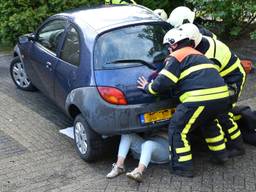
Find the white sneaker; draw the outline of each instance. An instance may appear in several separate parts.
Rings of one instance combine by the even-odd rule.
[[[111,178],[113,178],[125,172],[125,169],[117,166],[114,162],[112,165],[112,170],[105,176],[110,179]]]

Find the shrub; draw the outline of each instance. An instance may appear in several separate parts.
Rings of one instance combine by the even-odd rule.
[[[34,31],[39,24],[48,17],[56,13],[64,11],[69,9],[76,8],[82,6],[92,6],[96,4],[103,4],[105,0],[0,0],[0,42],[8,42],[15,43],[18,36],[27,33]],[[173,8],[184,3],[185,0],[171,0],[173,1],[165,0],[157,0],[159,1],[151,0],[136,0],[137,3],[143,5],[152,9],[163,8],[169,14]]]
[[[251,39],[256,40],[256,31],[254,31],[250,33],[250,35]]]
[[[256,15],[256,5],[253,0],[179,0],[157,0],[159,1],[151,0],[136,0],[137,3],[145,6],[151,9],[162,8],[169,14],[175,7],[186,4],[196,8],[197,12],[204,18],[210,19],[212,21],[205,24],[220,36],[227,34],[232,37],[237,37],[241,34],[250,30],[249,25],[255,21]],[[82,6],[92,6],[96,4],[104,3],[104,0],[0,0],[0,43],[4,41],[15,43],[18,36],[34,31],[39,24],[45,19],[51,15],[73,8],[76,8]],[[251,37],[255,38],[255,32],[251,32]]]
[[[232,37],[232,38],[237,37],[241,35],[250,31],[251,24],[256,21],[256,7],[255,0],[198,0],[186,0],[186,2],[191,3],[196,9],[198,14],[204,18],[212,21],[207,24],[221,36],[225,38]]]
[[[160,8],[165,10],[167,12],[168,16],[174,8],[178,6],[180,6],[184,4],[185,0],[157,0],[159,1],[151,0],[136,0],[137,3],[145,6],[153,10],[156,9]]]
[[[22,34],[34,31],[39,24],[46,18],[56,13],[61,12],[65,10],[77,7],[89,5],[93,5],[99,2],[99,0],[0,0],[0,42],[10,42],[14,43],[18,37]]]

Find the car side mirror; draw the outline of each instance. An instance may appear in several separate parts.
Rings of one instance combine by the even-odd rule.
[[[20,37],[19,38],[18,42],[19,40],[19,44],[23,44],[29,42],[30,41],[34,41],[35,40],[35,36],[34,33],[29,33],[31,34],[26,34]]]

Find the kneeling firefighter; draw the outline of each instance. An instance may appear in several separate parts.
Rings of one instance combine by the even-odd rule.
[[[232,93],[233,107],[238,99],[240,95],[246,78],[246,74],[240,61],[238,57],[231,51],[227,45],[220,41],[210,37],[202,36],[197,27],[193,24],[184,24],[178,28],[188,34],[189,37],[195,41],[195,49],[202,53],[210,59],[214,61],[216,69],[218,70],[221,77],[222,77]],[[223,114],[219,115],[218,119],[219,123],[222,127],[225,133],[225,137],[227,140],[227,148],[229,151],[229,156],[231,157],[244,154],[245,152],[243,145],[240,129],[239,130],[237,123],[234,121],[233,114],[230,112]]]
[[[218,114],[228,110],[230,108],[230,104],[228,88],[211,61],[201,53],[194,49],[194,41],[181,30],[174,28],[165,35],[163,43],[169,47],[170,55],[166,60],[165,66],[154,80],[149,83],[143,76],[139,77],[138,82],[138,88],[142,89],[148,93],[153,95],[175,92],[174,96],[178,96],[181,103],[178,105],[174,114],[170,121],[168,130],[169,138],[170,166],[171,173],[182,176],[193,177],[192,155],[190,141],[188,139],[188,135],[194,128],[203,127],[203,135],[208,141],[208,147],[216,163],[223,163],[228,160],[224,138],[224,134],[216,118]]]

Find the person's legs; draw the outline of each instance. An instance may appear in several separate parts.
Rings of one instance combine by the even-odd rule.
[[[152,140],[149,140],[145,141],[141,146],[141,154],[139,163],[137,167],[132,171],[127,173],[127,175],[128,177],[137,181],[140,182],[142,181],[142,175],[145,170],[150,162],[152,161],[152,157],[154,154],[154,162],[156,163],[160,162],[158,163],[168,162],[168,145],[162,145],[160,141],[159,143],[158,140],[153,140],[155,138],[152,138]]]
[[[141,146],[141,154],[139,164],[137,168],[140,173],[144,173],[143,172],[147,167],[149,163],[151,160],[152,153],[156,150],[158,144],[154,141],[148,140],[144,142]]]
[[[124,167],[124,162],[127,155],[129,151],[131,143],[132,143],[132,136],[128,134],[124,135],[122,135],[121,138],[118,151],[118,156],[116,164],[119,167]]]
[[[149,140],[148,140],[142,144],[142,150],[140,158],[140,164],[142,164],[146,167],[148,167],[149,162],[159,164],[167,163],[169,160],[168,144],[168,140],[159,136],[152,136],[154,137],[150,137]]]
[[[111,171],[107,174],[107,178],[112,178],[117,176],[125,172],[124,166],[124,162],[128,153],[130,148],[139,152],[141,144],[145,141],[144,140],[136,134],[125,134],[127,135],[122,135],[121,138],[119,146],[117,159],[116,163],[113,164],[113,167]]]
[[[138,165],[133,171],[129,172],[126,174],[128,177],[137,181],[140,182],[142,181],[142,175],[151,160],[152,153],[158,148],[159,148],[158,143],[154,141],[148,140],[147,140],[141,144],[141,149],[140,160]]]
[[[243,143],[241,133],[239,128],[237,124],[234,120],[234,115],[230,112],[226,112],[226,113],[218,115],[218,122],[221,126],[225,134],[225,139],[227,148],[229,153],[229,157],[233,157],[239,155],[241,155],[245,153],[245,151],[243,147]],[[245,80],[246,75],[244,71],[244,70],[239,68],[239,70],[237,69],[233,74],[233,78],[237,79],[235,81],[227,82],[228,85],[230,90],[233,90],[234,94],[231,98],[233,107],[235,106],[239,96],[240,96]],[[239,62],[239,61],[240,60],[236,61]]]
[[[192,155],[189,141],[187,137],[191,130],[195,128],[201,127],[205,127],[205,136],[210,142],[216,140],[214,139],[219,139],[219,143],[214,144],[214,146],[209,147],[212,151],[216,152],[213,154],[222,159],[222,155],[220,153],[226,154],[226,149],[224,141],[224,137],[217,126],[213,126],[209,129],[204,125],[208,125],[215,118],[217,113],[223,113],[227,108],[227,100],[221,101],[220,99],[219,101],[208,103],[202,106],[191,106],[187,104],[181,104],[178,106],[174,115],[170,122],[169,129],[169,137],[171,160],[171,172],[178,175],[183,176],[192,177],[193,175]]]
[[[192,154],[189,140],[187,138],[188,133],[193,129],[194,125],[194,124],[197,120],[197,119],[201,114],[203,112],[204,108],[203,106],[197,107],[189,107],[184,104],[180,104],[176,109],[176,110],[170,122],[168,133],[169,133],[169,141],[170,163],[170,171],[175,174],[182,176],[192,177],[193,175]]]
[[[169,161],[169,143],[167,138],[168,134],[166,131],[166,138],[161,136],[156,136],[151,139],[157,143],[156,148],[152,153],[151,159],[151,163],[162,164],[168,163]]]
[[[139,158],[141,151],[141,146],[142,144],[145,140],[141,137],[138,135],[134,133],[135,134],[126,134],[121,136],[120,144],[119,145],[118,154],[117,165],[123,165],[124,163],[124,161],[130,149],[131,149],[133,155],[135,159],[139,159]]]
[[[224,139],[224,133],[221,126],[220,125],[216,119],[214,120],[214,119],[207,122],[207,123],[202,125],[201,129],[204,137],[209,149],[210,150],[212,155],[211,160],[212,162],[217,164],[221,164],[225,163],[228,159],[228,155],[226,149],[226,147]]]
[[[222,128],[225,134],[226,141],[226,145],[229,152],[229,156],[232,157],[239,155],[243,155],[245,152],[243,145],[241,133],[239,128],[238,127],[237,123],[233,120],[233,114],[230,112],[218,116],[218,121]]]
[[[151,159],[152,151],[155,150],[155,143],[153,141],[147,140],[141,146],[141,151],[140,160],[138,166],[132,171],[127,173],[126,175],[130,178],[136,181],[141,182],[142,180],[142,175],[145,170],[147,167]]]

